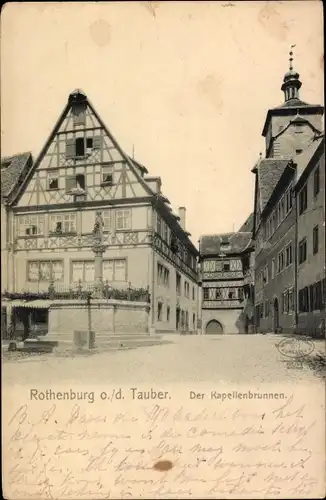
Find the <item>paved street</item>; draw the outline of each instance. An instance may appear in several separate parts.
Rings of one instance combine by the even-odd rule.
[[[199,382],[240,383],[263,382],[281,383],[306,382],[322,382],[321,373],[314,363],[314,358],[325,349],[323,340],[314,341],[315,349],[304,361],[293,366],[293,361],[280,353],[276,346],[285,337],[272,335],[188,336],[169,335],[163,338],[169,343],[159,345],[119,351],[111,351],[90,355],[80,355],[73,357],[57,357],[53,355],[45,355],[29,356],[14,362],[6,359],[3,365],[4,384],[31,384],[40,382],[48,384],[53,384],[72,380],[88,383],[126,383],[135,382],[140,383]]]

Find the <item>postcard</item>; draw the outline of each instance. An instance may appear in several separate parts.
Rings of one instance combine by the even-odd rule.
[[[163,2],[7,2],[1,12],[1,342],[2,364],[2,494],[7,500],[41,499],[230,499],[325,498],[325,383],[326,374],[325,161],[323,83],[323,5],[318,1],[264,2],[237,1]]]

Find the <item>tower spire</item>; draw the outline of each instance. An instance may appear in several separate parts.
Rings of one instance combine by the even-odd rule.
[[[302,84],[299,79],[299,75],[293,68],[293,48],[297,45],[291,45],[289,53],[289,71],[284,75],[283,83],[281,88],[284,93],[285,97],[285,102],[295,99],[299,99],[299,89],[301,88]]]
[[[293,69],[293,53],[292,49],[296,46],[295,45],[291,45],[289,55],[290,55],[289,62],[289,70],[292,71]]]

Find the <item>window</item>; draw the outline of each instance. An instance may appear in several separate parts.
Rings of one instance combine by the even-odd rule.
[[[302,189],[299,194],[299,214],[301,215],[307,208],[307,185],[305,185]]]
[[[286,214],[290,211],[292,207],[293,201],[292,196],[293,198],[293,191],[291,187],[286,193],[285,197],[286,201],[286,205],[285,206],[286,210]]]
[[[170,306],[167,306],[167,321],[169,321],[170,317]]]
[[[192,300],[195,300],[195,288],[193,285],[192,290]]]
[[[203,288],[203,300],[209,300],[209,288]]]
[[[268,281],[268,265],[266,266],[265,267],[263,271],[263,283],[264,285],[268,283],[269,279]]]
[[[177,294],[181,295],[181,275],[178,273],[176,273],[176,288]]]
[[[303,133],[303,124],[300,123],[296,123],[295,126],[295,132],[296,134]]]
[[[319,167],[317,167],[314,172],[314,196],[315,198],[318,194],[320,190],[320,171]]]
[[[216,300],[220,300],[221,298],[221,290],[218,288],[216,288],[215,291],[215,298]]]
[[[24,216],[18,216],[18,236],[27,236],[44,235],[44,215],[28,215]]]
[[[279,253],[277,257],[277,272],[279,273],[283,271],[284,267],[284,253],[283,251]]]
[[[49,170],[48,175],[48,190],[55,190],[59,189],[59,175],[58,170]]]
[[[127,264],[125,259],[113,259],[111,260],[103,260],[103,281],[114,282],[127,282]]]
[[[68,193],[72,193],[77,190],[85,190],[85,178],[84,174],[78,174],[74,176],[70,176],[66,177],[66,192]]]
[[[286,248],[285,250],[286,254],[286,261],[285,266],[287,267],[291,265],[292,263],[292,243],[290,243]]]
[[[114,170],[112,165],[103,165],[102,168],[102,184],[105,185],[112,185],[113,183],[113,170]]]
[[[157,317],[158,321],[162,321],[162,314],[163,306],[162,302],[158,302],[157,315]]]
[[[288,312],[292,312],[294,309],[293,295],[293,291],[294,290],[290,289],[288,291]]]
[[[131,211],[132,210],[128,209],[126,210],[118,210],[117,209],[115,221],[116,219],[116,229],[119,230],[127,229],[131,229]]]
[[[185,281],[184,284],[184,293],[185,297],[189,298],[190,296],[190,287],[189,283]]]
[[[317,224],[313,229],[313,254],[317,254],[318,253],[319,241],[319,227]]]
[[[233,290],[229,290],[228,295],[228,299],[232,300],[235,299],[235,291]]]
[[[73,118],[73,122],[75,126],[81,125],[85,125],[86,121],[86,106],[82,104],[78,105],[74,105],[72,109]]]
[[[244,297],[244,292],[242,287],[239,287],[238,290],[238,299],[241,303],[243,301]]]
[[[27,280],[31,282],[46,281],[61,281],[63,278],[63,261],[57,260],[59,261],[31,261],[27,262]]]
[[[298,298],[299,302],[298,307],[299,305],[299,312],[308,312],[309,310],[309,291],[308,287],[306,287],[300,290],[299,291]]]
[[[108,231],[112,229],[112,224],[113,220],[112,215],[112,210],[105,210],[102,212],[103,226],[104,231]]]
[[[223,263],[223,271],[227,271],[226,272],[230,271],[230,263]]]
[[[81,138],[76,138],[75,147],[76,152],[76,156],[84,156],[85,154],[85,142],[83,137]]]
[[[159,285],[168,287],[169,285],[169,270],[159,263],[157,265],[157,284]]]
[[[74,283],[81,281],[83,283],[90,283],[94,282],[95,276],[95,266],[94,261],[73,261],[72,264],[72,277],[71,281]]]
[[[285,201],[284,197],[280,200],[279,209],[279,222],[283,221],[285,217]]]
[[[299,264],[304,263],[302,262],[306,261],[307,255],[307,248],[306,237],[299,242]]]
[[[269,303],[270,302],[266,301],[264,303],[264,317],[268,317],[269,315]]]
[[[272,267],[271,274],[272,280],[275,276],[275,258],[273,258],[272,261]]]
[[[69,214],[50,215],[50,233],[76,233],[76,213],[67,213]]]

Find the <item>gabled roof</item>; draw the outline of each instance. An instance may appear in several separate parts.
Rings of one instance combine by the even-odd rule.
[[[287,125],[283,128],[274,136],[273,135],[273,139],[275,139],[284,133],[293,123],[296,124],[307,124],[315,133],[319,134],[321,132],[306,118],[305,118],[298,113],[297,114],[297,115],[287,123]]]
[[[252,232],[233,232],[231,233],[227,233],[212,235],[207,235],[201,236],[199,241],[200,247],[200,255],[203,256],[226,254],[225,255],[239,254],[250,248],[252,240]]]
[[[285,160],[268,158],[269,159],[264,159],[258,162],[254,169],[257,173],[258,179],[258,185],[260,204],[260,211],[262,212],[267,204],[274,190],[287,166],[292,161],[286,158]]]
[[[252,212],[248,217],[247,219],[240,228],[239,231],[240,232],[252,232],[253,230],[254,217],[254,213]]]
[[[275,115],[281,116],[284,115],[292,115],[298,110],[302,115],[313,114],[324,114],[324,107],[319,104],[309,104],[304,102],[299,99],[291,99],[285,102],[278,106],[268,110],[262,132],[262,136],[266,136],[269,124],[272,116]]]
[[[298,184],[305,171],[313,157],[321,145],[324,147],[324,134],[321,135],[313,139],[307,148],[300,154],[296,155],[294,162],[296,166],[296,175],[295,180],[296,184]]]
[[[21,179],[23,174],[26,174],[28,169],[31,167],[33,159],[32,160],[32,155],[29,151],[11,156],[1,158],[1,198],[5,197],[7,198],[14,190],[18,184]]]

